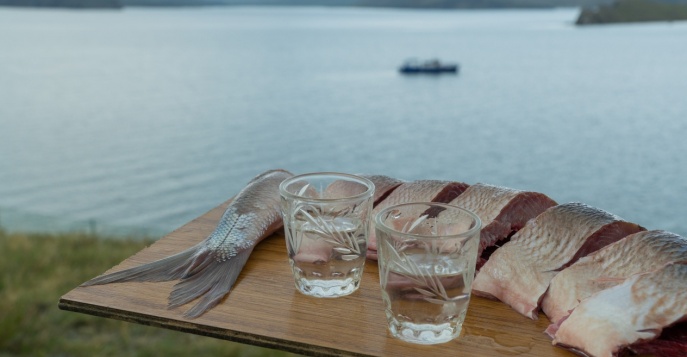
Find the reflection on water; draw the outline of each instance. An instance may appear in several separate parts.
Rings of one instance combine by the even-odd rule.
[[[687,104],[682,98],[687,90],[685,23],[573,27],[576,9],[497,11],[426,11],[337,8],[241,8],[129,9],[122,11],[73,11],[0,8],[0,207],[0,224],[11,229],[37,229],[44,222],[97,222],[97,227],[135,227],[154,232],[167,232],[214,207],[238,192],[252,177],[267,169],[284,168],[299,173],[324,170],[357,173],[380,173],[405,179],[428,178],[488,183],[543,192],[560,202],[579,201],[607,210],[651,229],[660,228],[687,235],[686,217],[687,174]],[[460,62],[461,72],[456,76],[401,76],[396,69],[408,56]]]

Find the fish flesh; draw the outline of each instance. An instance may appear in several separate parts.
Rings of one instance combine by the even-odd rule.
[[[522,228],[526,222],[537,216],[548,208],[557,204],[554,200],[541,193],[524,191],[481,183],[476,183],[468,188],[456,198],[448,203],[469,210],[476,214],[482,220],[482,228],[480,234],[480,244],[478,250],[478,268],[482,266],[488,258],[488,248],[495,247],[499,242],[503,242],[510,236]]]
[[[632,234],[593,253],[580,259],[575,263],[562,271],[552,279],[548,290],[542,299],[542,310],[553,323],[568,315],[578,304],[582,300],[599,291],[618,285],[630,276],[655,270],[669,262],[682,261],[687,261],[687,239],[679,235],[661,230],[654,230]]]
[[[386,208],[397,204],[415,202],[431,202],[448,203],[464,192],[470,185],[461,182],[457,182],[437,180],[416,180],[418,181],[405,182],[397,187],[384,199],[375,206],[372,213],[373,217],[379,212]],[[373,227],[369,236],[367,255],[368,259],[377,260],[377,248],[376,235]]]
[[[279,183],[293,175],[289,172],[284,170],[272,170],[261,174],[250,181],[247,186],[240,191],[226,209],[216,228],[205,240],[182,252],[150,263],[97,277],[80,285],[87,286],[120,282],[141,281],[157,282],[161,281],[180,280],[174,287],[168,298],[168,308],[175,308],[200,298],[198,302],[182,315],[187,318],[196,318],[218,304],[231,289],[254,247],[262,240],[282,227],[280,204]]]
[[[327,186],[319,197],[317,195],[317,190],[313,190],[313,194],[310,195],[311,198],[334,198],[347,197],[360,194],[364,192],[360,184],[352,181],[342,180],[337,180]],[[355,176],[366,178],[374,184],[373,205],[384,199],[392,191],[405,181],[382,175],[375,175],[359,174]]]
[[[552,343],[588,356],[601,357],[613,357],[626,346],[655,338],[660,335],[663,329],[687,318],[687,262],[675,262],[653,271],[632,276],[621,284],[599,292],[584,300],[574,309],[570,315],[547,329],[547,333],[554,337]],[[674,356],[685,356],[684,352]]]
[[[366,178],[372,182],[375,186],[375,190],[373,198],[373,206],[375,206],[385,199],[399,186],[406,181],[402,180],[383,175],[362,174],[358,176]]]
[[[551,280],[560,271],[580,258],[628,235],[645,229],[602,210],[580,203],[568,203],[551,207],[535,218],[527,222],[523,228],[513,235],[510,241],[494,252],[486,263],[480,270],[473,283],[473,294],[480,296],[499,299],[520,313],[532,319],[537,319],[540,299],[546,291]]]

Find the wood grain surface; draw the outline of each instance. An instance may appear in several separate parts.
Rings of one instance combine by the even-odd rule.
[[[388,334],[382,303],[376,262],[367,260],[360,289],[351,295],[334,299],[321,299],[304,296],[296,291],[288,262],[283,231],[265,239],[256,247],[233,289],[222,303],[197,319],[187,320],[180,315],[193,304],[170,310],[166,309],[167,297],[176,281],[157,283],[122,283],[76,288],[64,295],[58,303],[61,309],[155,326],[312,356],[523,356],[573,356],[571,352],[552,346],[549,338],[543,332],[550,321],[543,315],[536,321],[521,316],[505,304],[473,296],[460,338],[445,344],[428,346],[409,344],[393,338]],[[225,209],[227,202],[185,225],[114,267],[110,271],[120,270],[156,260],[184,250],[202,240],[212,232]]]

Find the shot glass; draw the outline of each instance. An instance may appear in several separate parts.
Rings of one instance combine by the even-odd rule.
[[[381,289],[389,330],[392,336],[407,342],[421,344],[435,344],[447,342],[459,337],[468,307],[471,294],[471,285],[474,278],[481,224],[479,217],[470,211],[454,206],[437,203],[408,203],[389,207],[379,212],[375,217],[375,227],[378,246],[378,258]]]
[[[374,192],[374,184],[369,180],[362,177],[340,173],[323,172],[295,176],[282,182],[280,186],[281,208],[284,225],[287,250],[296,286],[299,292],[310,296],[332,298],[351,294],[359,288],[366,257],[368,238],[371,227],[372,200]]]

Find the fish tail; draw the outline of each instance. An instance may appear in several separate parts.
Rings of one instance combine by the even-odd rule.
[[[140,282],[156,282],[180,279],[188,268],[189,263],[193,262],[193,257],[201,246],[197,245],[174,255],[147,264],[99,276],[81,284],[81,286],[101,285],[110,283],[135,281]]]
[[[168,308],[178,307],[201,297],[199,301],[190,309],[183,314],[184,317],[192,319],[198,317],[218,304],[222,299],[232,288],[254,248],[251,247],[241,251],[226,261],[218,261],[209,250],[195,257],[194,262],[185,273],[180,282],[175,285],[168,299]]]

